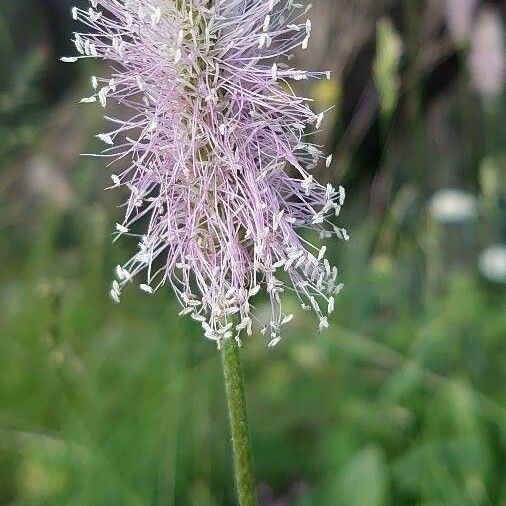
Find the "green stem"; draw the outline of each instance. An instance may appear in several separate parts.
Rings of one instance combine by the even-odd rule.
[[[244,381],[241,365],[239,348],[234,339],[230,338],[223,341],[221,347],[221,354],[230,423],[235,477],[239,506],[255,506],[257,502],[256,497],[252,454],[248,426],[244,389]]]

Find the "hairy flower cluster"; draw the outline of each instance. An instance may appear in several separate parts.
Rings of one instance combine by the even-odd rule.
[[[108,79],[92,77],[93,94],[81,102],[99,102],[104,108],[110,100],[131,112],[127,120],[109,117],[111,131],[97,135],[107,146],[102,156],[110,157],[118,170],[112,175],[113,187],[125,187],[129,193],[123,222],[116,225],[116,234],[138,238],[138,252],[125,264],[117,267],[110,295],[118,303],[122,289],[142,272],[141,290],[150,294],[169,283],[183,307],[181,313],[201,322],[206,338],[218,341],[234,336],[240,344],[240,331],[252,334],[254,296],[264,287],[270,299],[271,319],[262,329],[272,347],[281,340],[281,327],[294,317],[282,312],[281,297],[284,291],[292,291],[298,298],[303,309],[317,313],[320,329],[328,327],[328,316],[334,309],[334,296],[341,290],[336,270],[325,257],[325,247],[315,247],[303,237],[304,230],[317,231],[323,239],[334,235],[347,240],[347,231],[331,224],[330,217],[338,215],[345,198],[344,189],[319,185],[310,173],[321,162],[329,166],[332,160],[308,140],[311,132],[319,129],[325,114],[315,114],[308,106],[309,99],[295,95],[290,82],[312,78],[330,78],[330,73],[301,71],[290,66],[293,50],[306,48],[311,34],[311,22],[306,19],[308,8],[291,0],[91,0],[90,10],[72,9],[73,17],[88,26],[87,33],[76,33],[74,40],[79,56],[63,58],[64,62],[93,57],[112,62],[112,74]]]

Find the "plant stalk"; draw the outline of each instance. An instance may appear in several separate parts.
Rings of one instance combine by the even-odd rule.
[[[244,388],[244,380],[241,364],[239,347],[233,338],[228,338],[221,343],[221,355],[224,377],[231,434],[235,479],[239,506],[255,506],[257,502],[255,489],[254,470],[247,416]]]

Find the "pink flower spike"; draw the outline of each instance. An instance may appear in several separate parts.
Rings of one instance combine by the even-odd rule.
[[[322,123],[324,114],[311,111],[307,99],[297,96],[292,89],[293,81],[329,78],[328,72],[301,71],[291,66],[293,51],[307,46],[312,24],[304,17],[309,8],[293,1],[241,0],[92,0],[89,10],[74,8],[71,15],[87,28],[74,36],[79,55],[63,59],[68,62],[90,57],[108,61],[113,69],[109,78],[93,78],[92,95],[82,100],[105,108],[114,102],[130,113],[128,119],[107,117],[113,127],[97,137],[106,144],[103,156],[109,157],[116,167],[112,186],[129,191],[124,219],[116,225],[116,236],[137,237],[138,250],[126,264],[116,267],[117,279],[110,294],[119,303],[121,290],[135,277],[142,276],[139,289],[150,294],[169,284],[182,306],[181,313],[201,322],[206,337],[218,343],[245,330],[249,336],[254,315],[252,298],[263,288],[270,299],[271,319],[262,331],[272,347],[281,340],[281,327],[293,318],[282,311],[282,296],[285,290],[295,293],[302,307],[313,310],[318,317],[320,330],[328,327],[327,316],[334,308],[334,297],[341,289],[335,268],[330,268],[324,249],[311,244],[302,235],[304,231],[315,231],[322,239],[334,234],[346,240],[347,232],[329,222],[344,201],[344,190],[318,184],[311,172],[319,164],[330,166],[331,159],[307,139]]]

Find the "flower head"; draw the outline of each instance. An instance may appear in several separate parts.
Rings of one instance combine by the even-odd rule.
[[[430,201],[429,206],[429,210],[432,218],[441,223],[446,224],[457,224],[472,221],[478,217],[479,209],[479,200],[472,194],[463,190],[455,188],[444,188],[435,192]]]
[[[329,73],[297,70],[289,65],[294,50],[307,47],[312,27],[306,16],[309,9],[291,0],[92,0],[90,10],[73,9],[73,17],[89,26],[87,33],[76,33],[74,41],[80,56],[63,59],[67,61],[94,57],[112,62],[112,74],[108,79],[92,77],[93,94],[82,102],[98,102],[105,107],[111,100],[131,112],[127,120],[107,117],[113,128],[97,137],[106,144],[105,153],[119,170],[112,176],[113,186],[128,189],[124,220],[116,226],[116,235],[138,237],[138,250],[125,265],[118,266],[110,295],[117,302],[124,287],[136,277],[143,276],[139,289],[150,294],[169,283],[183,308],[180,314],[187,314],[202,324],[206,337],[218,341],[245,332],[250,335],[254,320],[253,299],[262,287],[267,290],[272,310],[271,320],[262,328],[272,346],[280,340],[282,326],[293,318],[282,311],[281,298],[284,290],[294,291],[304,309],[316,311],[323,330],[341,286],[337,281],[337,271],[325,257],[325,247],[318,249],[302,236],[305,230],[317,231],[324,239],[334,234],[347,240],[346,231],[330,223],[329,218],[338,214],[344,201],[344,189],[316,183],[311,172],[319,163],[332,163],[309,139],[310,130],[319,129],[325,115],[311,111],[308,99],[295,95],[290,83],[297,80],[329,78]]]

